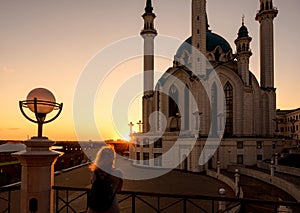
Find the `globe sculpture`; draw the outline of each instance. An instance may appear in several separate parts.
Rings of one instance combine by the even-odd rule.
[[[48,123],[54,120],[58,117],[62,110],[63,105],[62,103],[60,104],[56,103],[56,100],[53,94],[48,90],[44,88],[36,88],[29,92],[25,101],[19,101],[19,106],[22,113],[25,117],[26,118],[30,121],[38,124],[38,133],[37,137],[39,138],[43,138],[42,134],[42,130],[43,124]],[[35,119],[30,117],[25,112],[23,108],[27,108],[32,112],[34,113],[35,117]],[[46,115],[52,112],[53,110],[57,110],[57,113],[51,118],[47,120],[46,119]]]

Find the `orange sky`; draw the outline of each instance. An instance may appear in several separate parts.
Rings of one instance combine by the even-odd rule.
[[[38,1],[31,0],[21,1],[1,0],[0,5],[0,90],[1,105],[0,116],[0,139],[18,139],[23,140],[36,134],[36,125],[28,121],[22,116],[18,107],[18,101],[25,99],[30,90],[37,87],[45,87],[52,91],[56,97],[57,101],[65,103],[62,115],[58,119],[44,127],[44,135],[54,140],[77,140],[73,122],[73,99],[80,76],[85,67],[95,54],[115,42],[125,38],[138,35],[143,25],[141,16],[146,2],[141,0],[84,1],[80,0]],[[284,1],[274,0],[274,4],[278,7],[279,13],[274,23],[275,29],[275,79],[277,90],[277,107],[283,109],[296,108],[300,107],[300,102],[298,91],[300,91],[298,57],[300,28],[297,23],[300,18],[300,0],[290,0]],[[254,19],[260,0],[229,0],[225,1],[215,0],[208,0],[207,5],[209,24],[212,31],[222,36],[230,43],[233,50],[235,49],[234,40],[241,25],[242,13],[246,16],[245,23],[253,40],[251,44],[253,55],[250,62],[251,70],[259,80],[259,24]],[[130,76],[141,73],[142,67],[142,57],[121,62],[116,66],[111,68],[112,73],[118,76],[109,76],[98,91],[102,92],[95,97],[95,120],[103,139],[125,137],[123,132],[119,136],[111,121],[111,102],[115,92],[120,86],[120,82]],[[173,0],[154,1],[154,11],[157,15],[156,25],[159,35],[167,35],[184,41],[190,34],[190,1]],[[139,98],[135,97],[131,102],[131,106],[120,106],[128,108],[128,113],[124,115],[128,120],[120,125],[125,129],[130,127],[126,124],[130,121],[136,122],[141,119],[140,114]],[[172,65],[172,59],[175,52],[166,59],[157,58],[156,71],[162,72]],[[98,140],[98,137],[86,135],[85,140]]]

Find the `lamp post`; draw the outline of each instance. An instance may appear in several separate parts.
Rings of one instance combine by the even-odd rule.
[[[220,161],[217,161],[217,177],[219,177],[220,173],[220,168],[221,166]]]
[[[271,160],[270,171],[270,181],[271,183],[273,176],[274,178],[274,162],[275,161]]]
[[[52,186],[54,182],[54,164],[58,157],[64,153],[62,153],[50,150],[54,142],[43,136],[42,133],[43,124],[48,123],[56,119],[61,112],[63,105],[55,103],[55,97],[49,90],[42,88],[38,88],[31,91],[28,95],[25,101],[20,101],[19,104],[20,109],[23,115],[30,121],[38,124],[38,132],[37,136],[23,142],[26,146],[26,150],[12,154],[19,159],[22,167],[21,192],[20,213],[36,212],[43,213],[53,213],[53,195]],[[25,112],[23,108],[27,108],[35,114],[35,119],[28,116]],[[46,115],[52,112],[53,110],[57,110],[57,113],[50,119],[46,120]]]
[[[224,201],[219,201],[219,211],[224,210],[225,210],[226,206],[226,202]],[[225,197],[226,193],[226,190],[223,188],[219,188],[218,193],[219,191],[219,196],[224,197]]]

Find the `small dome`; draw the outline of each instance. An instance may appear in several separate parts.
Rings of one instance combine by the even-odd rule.
[[[239,30],[238,34],[238,38],[240,38],[249,37],[248,32],[248,30],[246,26],[242,25]]]
[[[220,46],[223,51],[224,52],[226,53],[231,50],[231,48],[228,42],[222,37],[216,34],[209,31],[207,31],[206,34],[206,50],[209,52],[213,51],[217,46]],[[181,56],[183,52],[187,51],[187,52],[191,53],[191,51],[192,37],[187,38],[184,43],[179,47],[177,51],[176,56],[180,57]]]

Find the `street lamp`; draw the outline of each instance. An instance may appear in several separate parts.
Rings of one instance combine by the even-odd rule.
[[[21,111],[25,118],[26,118],[30,121],[38,124],[38,133],[37,137],[39,138],[43,138],[42,133],[42,128],[43,124],[51,122],[57,118],[61,112],[62,110],[63,104],[57,104],[54,95],[48,90],[44,88],[36,88],[29,92],[25,101],[19,101],[19,107]],[[30,118],[24,111],[23,108],[27,108],[35,114],[35,119]],[[55,116],[50,119],[46,120],[46,115],[53,111],[54,110],[58,110],[58,111]]]
[[[36,212],[43,213],[50,213],[54,212],[53,192],[52,188],[54,181],[54,165],[56,161],[63,153],[52,150],[51,146],[55,143],[42,135],[42,128],[43,124],[48,123],[56,119],[59,115],[61,113],[63,104],[56,103],[55,97],[49,90],[42,88],[36,88],[29,92],[29,93],[25,101],[19,101],[19,106],[23,115],[30,121],[38,124],[38,133],[37,137],[33,137],[30,139],[23,142],[26,146],[26,150],[11,154],[19,159],[22,169],[20,200],[20,213]],[[52,117],[46,120],[46,115],[57,109],[57,113]],[[24,108],[27,108],[35,114],[30,116],[25,113]]]

